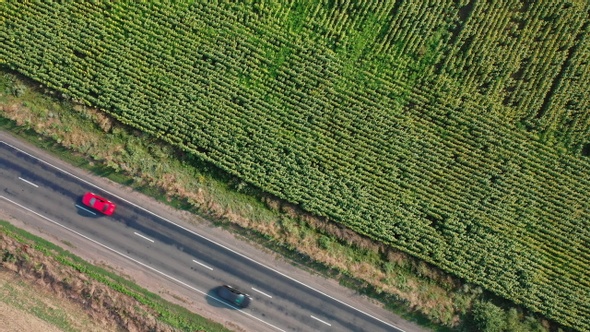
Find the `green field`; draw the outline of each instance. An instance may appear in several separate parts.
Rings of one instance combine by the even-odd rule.
[[[263,1],[180,4],[89,1],[85,2],[33,4],[10,1],[0,4],[0,62],[72,98],[99,107],[122,122],[166,140],[275,195],[354,230],[423,259],[562,324],[582,330],[590,330],[590,159],[590,103],[587,92],[590,87],[588,16],[590,5],[583,1],[503,2],[434,1],[417,3],[385,1],[292,1],[288,3]]]

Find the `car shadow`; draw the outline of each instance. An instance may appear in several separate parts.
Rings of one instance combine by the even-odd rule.
[[[214,307],[225,308],[233,310],[237,310],[238,309],[218,296],[217,293],[218,289],[222,286],[218,286],[213,288],[208,291],[205,297],[208,304]]]
[[[77,211],[78,215],[89,218],[100,218],[104,216],[99,212],[97,211],[94,211],[90,208],[86,206],[82,203],[82,197],[84,196],[80,196],[75,199],[74,203],[74,207]]]

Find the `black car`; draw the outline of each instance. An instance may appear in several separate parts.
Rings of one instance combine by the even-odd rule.
[[[250,304],[252,299],[251,299],[250,295],[243,293],[236,289],[228,285],[223,285],[217,289],[217,295],[230,303],[239,307],[244,308],[248,307]]]

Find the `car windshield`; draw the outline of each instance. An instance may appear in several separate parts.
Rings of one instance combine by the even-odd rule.
[[[239,296],[238,294],[235,300],[235,303],[239,305],[243,303],[244,299],[244,295],[243,294],[239,294]]]
[[[92,197],[94,198],[92,198],[89,200],[89,204],[92,206],[94,206],[96,202],[96,198]]]

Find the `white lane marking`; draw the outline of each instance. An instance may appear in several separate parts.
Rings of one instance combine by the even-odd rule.
[[[154,243],[154,240],[151,239],[136,232],[134,232],[134,234],[147,240],[153,243]]]
[[[244,311],[240,308],[233,306],[225,301],[216,298],[180,280],[175,278],[140,261],[113,249],[85,235],[59,223],[18,203],[0,195],[0,199],[3,199],[48,221],[65,229],[104,248],[133,262],[151,270],[179,284],[197,292],[220,303],[228,306],[254,319],[278,330],[279,331],[286,332],[286,331],[263,320],[249,313]]]
[[[311,318],[315,319],[329,326],[331,326],[331,324],[324,321],[312,315],[311,314]]]
[[[79,208],[80,209],[84,210],[94,215],[96,215],[96,213],[84,207],[77,204],[75,206]]]
[[[270,295],[263,292],[253,287],[252,286],[252,290],[253,290],[266,296],[270,298],[272,298],[272,296],[270,296]]]
[[[108,191],[98,186],[75,175],[29,153],[1,140],[0,143],[6,144],[14,149],[19,151],[56,169],[77,179],[78,180],[103,191],[118,199],[146,212],[188,232],[223,248],[252,262],[259,265],[284,277],[335,301],[366,316],[376,320],[401,332],[406,332],[406,331],[394,325],[357,308],[331,296],[290,276],[287,275],[271,267],[257,261],[245,255],[191,230],[181,225],[175,223],[161,216],[119,196]]]
[[[37,188],[40,187],[34,183],[27,180],[21,177],[19,177],[19,179]]]
[[[214,269],[206,265],[195,260],[193,260],[193,262],[202,266],[210,270],[212,270]]]

